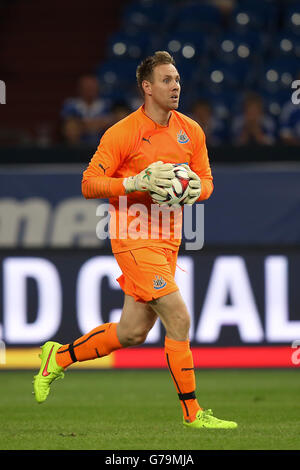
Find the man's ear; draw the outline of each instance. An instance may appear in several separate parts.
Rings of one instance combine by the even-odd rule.
[[[152,94],[152,89],[151,82],[147,80],[144,80],[142,83],[142,87],[144,91],[145,94],[149,96],[153,95]]]

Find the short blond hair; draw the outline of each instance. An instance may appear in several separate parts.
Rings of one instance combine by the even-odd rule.
[[[175,61],[173,57],[166,51],[156,51],[153,56],[149,56],[140,63],[137,68],[136,72],[136,76],[138,87],[142,94],[144,94],[142,84],[145,79],[151,82],[153,75],[153,71],[156,66],[166,64],[171,64],[175,66]]]

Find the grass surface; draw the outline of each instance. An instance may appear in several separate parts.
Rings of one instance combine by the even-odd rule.
[[[46,402],[38,406],[32,394],[32,373],[27,371],[0,371],[0,450],[49,450],[72,449],[93,450],[97,449],[114,450],[141,450],[192,450],[196,449],[233,450],[281,450],[300,449],[300,375],[298,370],[258,370],[196,371],[198,401],[205,408],[212,408],[216,417],[238,421],[239,427],[235,430],[195,430],[183,428],[180,405],[168,371],[70,371],[66,373],[65,379],[55,382]]]

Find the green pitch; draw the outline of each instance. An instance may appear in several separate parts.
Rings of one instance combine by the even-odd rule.
[[[68,370],[65,379],[53,384],[50,395],[44,404],[38,405],[33,398],[31,381],[33,372],[0,372],[0,449],[14,450],[19,449],[64,449],[147,450],[244,449],[280,450],[300,448],[300,402],[299,398],[300,382],[299,370],[197,371],[198,399],[203,408],[212,408],[216,417],[238,421],[238,430],[194,430],[184,428],[182,424],[181,409],[168,371],[74,371]]]

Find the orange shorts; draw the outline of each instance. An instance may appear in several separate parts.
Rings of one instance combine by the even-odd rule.
[[[178,290],[178,287],[174,279],[175,274],[178,251],[174,251],[166,248],[146,247],[118,253],[113,253],[123,274],[117,280],[125,294],[132,296],[136,301],[147,302]]]

